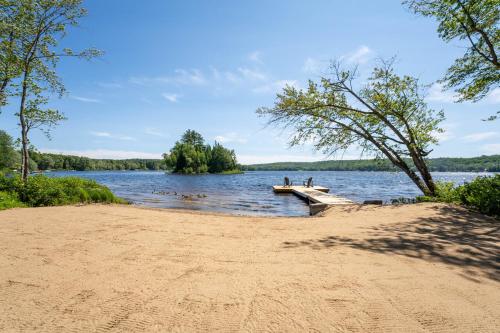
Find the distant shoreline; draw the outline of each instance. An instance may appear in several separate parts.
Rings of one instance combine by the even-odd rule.
[[[125,159],[121,160],[103,159],[92,159],[87,157],[68,155],[39,153],[34,159],[38,167],[37,171],[44,171],[48,170],[55,171],[95,171],[146,170],[167,171],[163,160],[159,159]],[[387,160],[362,159],[358,160],[331,160],[311,162],[282,162],[242,165],[240,167],[241,171],[362,171],[399,171]],[[468,158],[456,158],[452,157],[432,158],[428,160],[429,168],[431,172],[500,172],[500,155],[491,155]],[[45,167],[51,165],[46,163],[46,159],[50,159],[53,163],[51,167]]]

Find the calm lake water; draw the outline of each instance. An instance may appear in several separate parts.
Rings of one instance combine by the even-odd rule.
[[[115,171],[53,172],[46,174],[53,176],[75,176],[89,178],[107,186],[117,195],[136,204],[150,207],[192,209],[225,212],[234,214],[251,215],[296,216],[308,215],[309,209],[305,202],[291,194],[274,195],[271,186],[283,183],[284,176],[288,176],[295,184],[300,184],[309,177],[313,177],[314,184],[329,187],[332,193],[360,202],[370,199],[381,199],[385,201],[401,197],[414,197],[421,193],[404,173],[384,172],[314,171],[259,171],[236,175],[203,175],[191,176],[167,174],[163,172],[139,171]],[[434,173],[434,179],[459,183],[471,180],[480,175],[487,175],[487,173]]]

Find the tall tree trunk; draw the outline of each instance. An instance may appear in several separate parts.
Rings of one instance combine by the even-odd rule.
[[[28,146],[29,142],[28,137],[28,130],[24,114],[26,100],[28,71],[26,69],[24,76],[22,88],[21,101],[19,112],[19,117],[21,129],[22,156],[22,169],[21,167],[22,175],[22,179],[25,183],[29,174],[29,153]]]

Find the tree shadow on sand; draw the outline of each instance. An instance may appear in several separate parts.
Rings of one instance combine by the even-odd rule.
[[[435,217],[415,219],[415,221],[367,228],[366,237],[357,239],[335,236],[330,236],[319,239],[312,239],[295,242],[284,242],[282,247],[287,248],[308,247],[317,250],[339,246],[348,246],[352,248],[378,253],[389,253],[407,256],[433,262],[440,262],[459,267],[465,270],[463,276],[473,281],[479,282],[473,276],[480,275],[500,282],[500,221],[467,211],[457,207],[445,206],[436,208],[441,213]]]

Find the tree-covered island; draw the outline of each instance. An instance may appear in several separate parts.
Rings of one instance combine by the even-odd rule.
[[[169,153],[163,155],[167,168],[174,173],[185,174],[222,173],[226,174],[237,173],[241,173],[234,150],[227,149],[220,144],[215,142],[213,146],[206,144],[201,134],[193,130],[187,130],[183,135],[181,140],[177,141]]]

